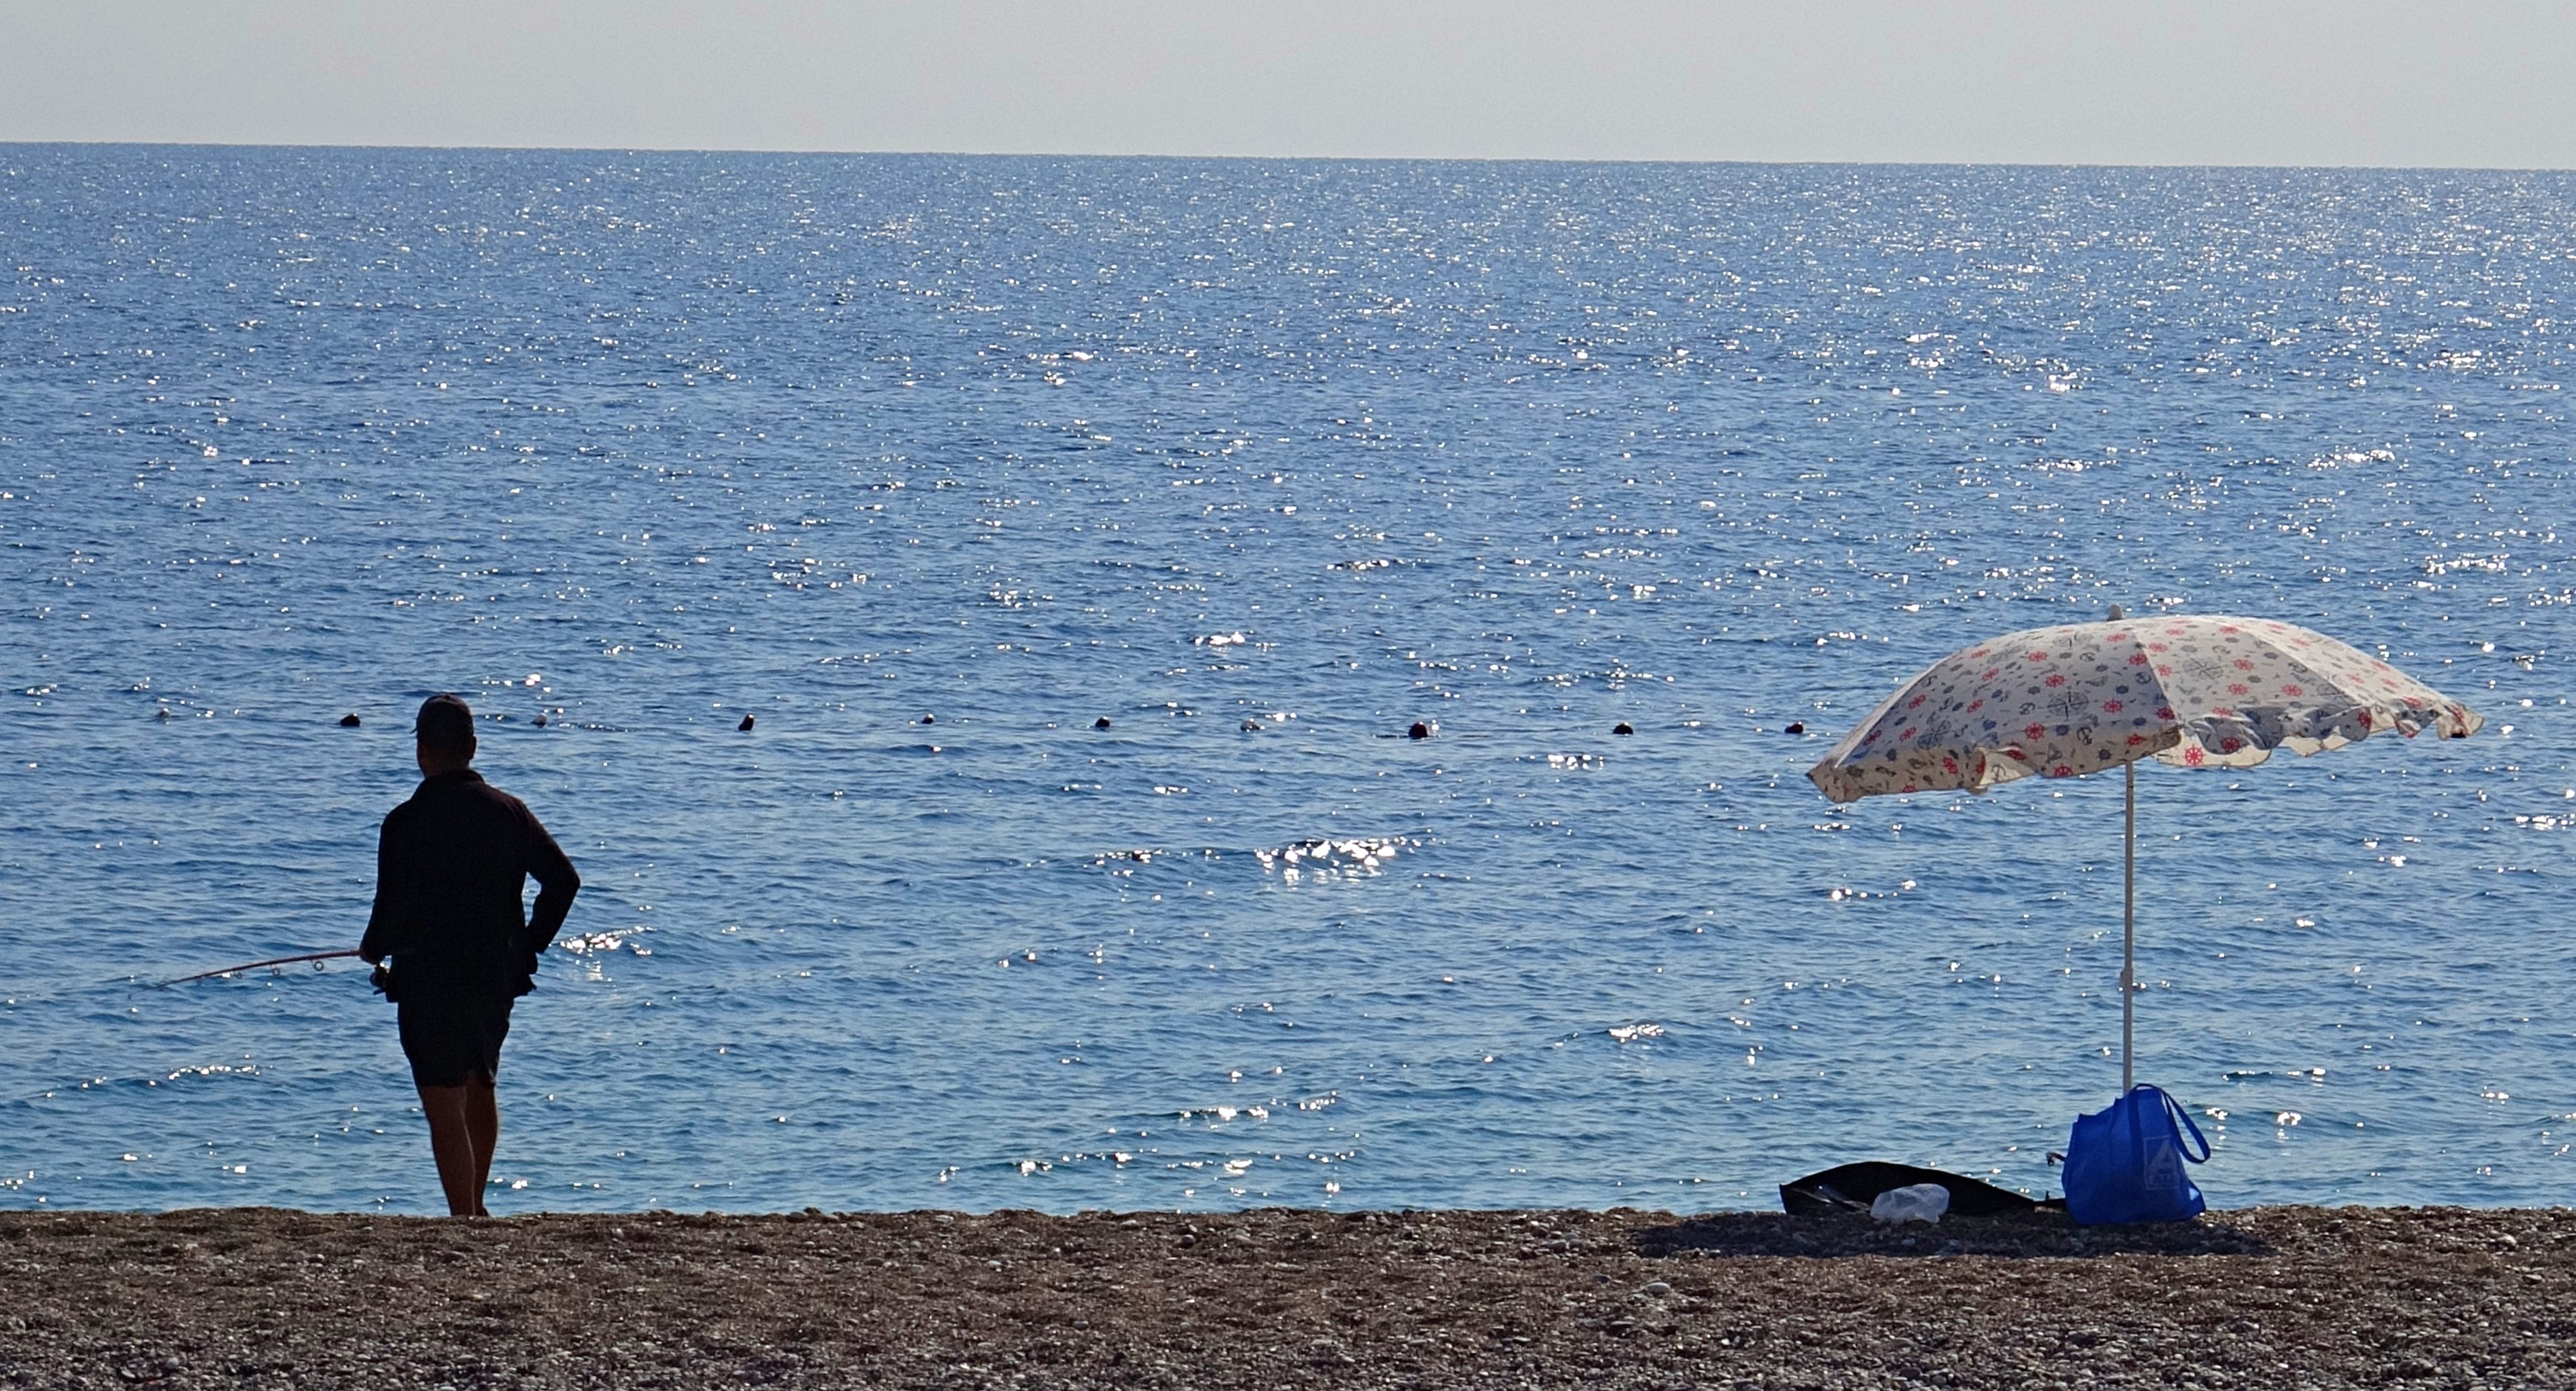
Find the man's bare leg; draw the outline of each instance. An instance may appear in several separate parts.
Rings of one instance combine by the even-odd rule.
[[[467,1217],[481,1214],[480,1187],[473,1135],[469,1123],[468,1085],[452,1086],[419,1085],[418,1091],[430,1129],[433,1154],[451,1217]],[[485,1105],[489,1106],[489,1083],[485,1082]]]
[[[488,1188],[490,1171],[499,1131],[499,1123],[494,1079],[486,1075],[470,1078],[464,1088],[464,1110],[475,1161],[475,1215],[489,1217],[489,1213],[481,1201],[482,1195]]]

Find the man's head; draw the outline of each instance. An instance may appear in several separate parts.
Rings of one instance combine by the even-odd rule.
[[[424,774],[431,775],[468,768],[477,750],[472,711],[464,699],[450,692],[430,697],[421,707],[415,722],[416,758]]]

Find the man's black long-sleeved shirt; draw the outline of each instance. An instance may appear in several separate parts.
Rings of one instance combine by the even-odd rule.
[[[370,962],[393,956],[396,994],[461,991],[522,994],[531,988],[536,959],[562,925],[581,883],[570,861],[527,807],[468,769],[427,778],[410,799],[387,814],[380,835],[378,891],[359,953]],[[541,886],[532,913],[523,917],[523,883],[532,875]]]

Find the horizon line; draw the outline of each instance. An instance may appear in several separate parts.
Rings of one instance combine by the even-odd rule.
[[[0,138],[0,151],[44,147],[92,149],[366,151],[444,153],[763,156],[829,158],[1004,159],[1264,163],[1556,165],[1954,169],[2169,170],[2307,172],[2573,174],[2576,166],[2482,164],[2440,165],[2308,164],[2006,160],[1835,159],[1449,155],[1371,155],[826,148],[771,146],[705,147],[670,145],[572,145],[399,142],[373,144],[320,141],[265,141]]]

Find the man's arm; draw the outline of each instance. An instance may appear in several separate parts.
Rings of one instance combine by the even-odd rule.
[[[540,891],[533,906],[522,946],[532,957],[550,945],[563,924],[582,882],[572,864],[541,823],[522,806],[530,837],[530,861],[527,872],[538,881]]]
[[[360,957],[370,964],[381,964],[386,956],[400,950],[404,934],[395,900],[399,897],[394,849],[395,817],[389,814],[380,830],[377,883],[369,921],[359,948]]]

